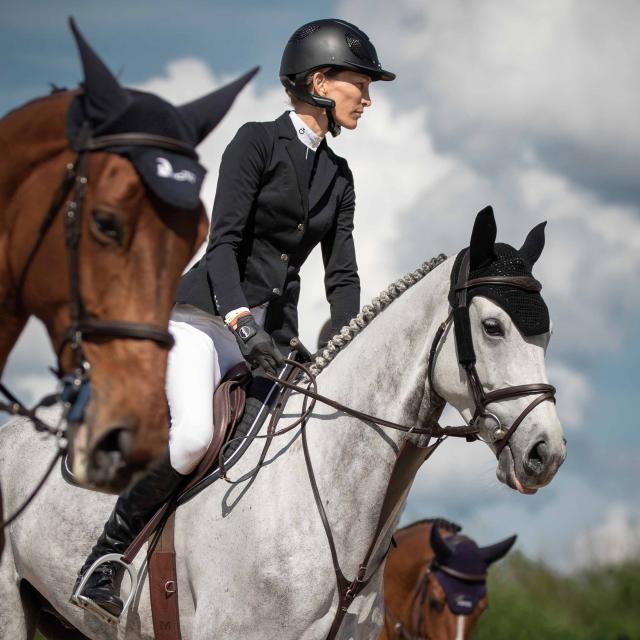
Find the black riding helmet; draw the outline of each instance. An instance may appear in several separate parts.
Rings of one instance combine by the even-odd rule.
[[[368,75],[374,81],[380,80],[390,81],[395,79],[395,74],[383,69],[378,59],[375,48],[366,34],[353,24],[337,19],[323,19],[307,23],[295,31],[289,40],[283,53],[280,69],[280,79],[285,89],[297,98],[309,104],[326,109],[331,133],[335,136],[340,132],[340,127],[335,123],[332,111],[335,107],[335,101],[309,92],[305,82],[308,74],[314,70],[326,67],[341,69],[348,69]]]

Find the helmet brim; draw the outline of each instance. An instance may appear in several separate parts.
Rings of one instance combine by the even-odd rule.
[[[342,68],[354,70],[369,76],[374,81],[392,81],[396,79],[396,74],[386,70],[376,67],[349,62],[345,62],[341,67]]]

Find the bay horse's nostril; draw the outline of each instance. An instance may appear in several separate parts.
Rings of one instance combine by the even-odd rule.
[[[137,469],[131,468],[130,460],[133,449],[134,436],[131,429],[124,427],[117,427],[109,430],[94,446],[90,456],[90,462],[88,472],[88,477],[91,483],[115,490],[126,487],[132,475]]]
[[[543,440],[540,440],[531,447],[528,453],[525,457],[524,462],[525,471],[529,474],[535,476],[543,475],[547,467],[547,463],[549,458],[547,441]]]

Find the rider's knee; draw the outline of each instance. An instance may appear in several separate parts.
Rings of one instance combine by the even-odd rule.
[[[179,439],[172,441],[170,445],[171,461],[173,468],[180,473],[184,474],[189,473],[193,470],[204,456],[208,448],[211,441],[212,434],[200,431],[195,433],[183,433]]]

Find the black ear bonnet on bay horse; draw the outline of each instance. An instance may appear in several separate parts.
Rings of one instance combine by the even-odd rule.
[[[111,147],[102,145],[101,149],[124,156],[132,163],[147,188],[163,202],[180,209],[192,210],[200,206],[199,194],[206,170],[199,162],[195,148],[220,122],[241,90],[258,71],[256,67],[231,83],[205,96],[177,108],[156,95],[121,87],[118,81],[86,41],[71,18],[70,25],[76,40],[84,71],[83,91],[73,99],[68,114],[68,135],[74,149],[79,152],[88,137],[105,137],[118,134],[118,143]],[[169,139],[175,143],[171,149],[165,143],[156,147],[141,144],[132,137],[132,145],[122,144],[122,134],[134,136],[134,132]]]
[[[495,242],[497,230],[492,208],[488,206],[477,214],[469,247],[457,255],[451,274],[449,301],[453,309],[459,360],[463,364],[475,362],[468,313],[468,305],[473,296],[485,296],[503,308],[509,315],[520,332],[526,337],[548,332],[550,327],[548,308],[540,293],[541,285],[534,279],[534,286],[513,286],[501,283],[491,283],[491,277],[504,277],[532,279],[532,268],[543,250],[545,240],[544,233],[545,222],[539,224],[531,230],[521,248],[517,249],[507,244]],[[461,290],[459,282],[481,281],[471,287]],[[460,296],[465,296],[464,304],[460,304]]]
[[[70,146],[76,153],[75,161],[67,163],[60,183],[17,278],[16,297],[20,300],[26,276],[47,232],[63,209],[64,241],[68,256],[70,297],[69,306],[70,322],[56,348],[59,360],[64,349],[70,346],[73,357],[72,371],[57,371],[63,382],[63,391],[42,401],[60,397],[68,407],[64,416],[68,423],[81,422],[90,399],[90,366],[82,347],[84,340],[112,338],[150,340],[169,350],[175,342],[166,327],[147,323],[95,318],[86,312],[80,290],[80,269],[79,246],[82,229],[82,216],[87,188],[90,183],[89,160],[90,153],[105,151],[122,155],[132,163],[148,191],[161,201],[178,210],[197,210],[200,206],[200,190],[206,170],[199,163],[195,148],[219,123],[240,91],[259,69],[255,68],[228,85],[178,108],[155,95],[123,88],[84,38],[71,17],[69,22],[82,61],[84,80],[81,90],[73,98],[67,114],[67,129]],[[11,399],[11,412],[33,416],[1,385],[0,391]]]
[[[506,555],[515,542],[517,536],[512,536],[496,544],[481,548],[472,540],[462,535],[457,534],[446,539],[441,536],[438,525],[434,524],[431,530],[430,541],[434,554],[430,569],[444,590],[448,607],[455,615],[469,615],[486,593],[486,581],[489,566]]]

